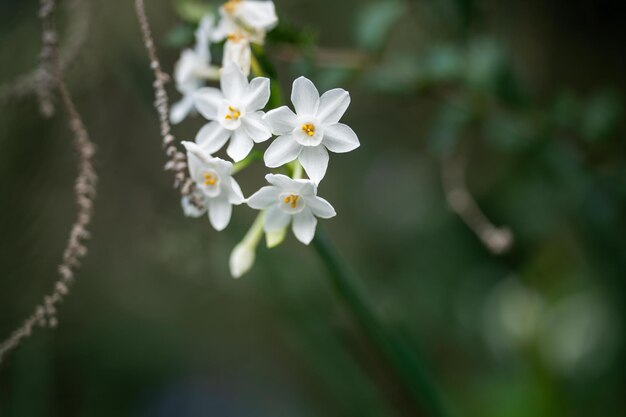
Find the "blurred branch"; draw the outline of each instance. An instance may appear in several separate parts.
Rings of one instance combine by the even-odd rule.
[[[65,72],[70,65],[75,61],[88,36],[91,17],[90,2],[81,0],[71,0],[66,7],[70,14],[67,33],[64,37],[64,41],[59,47],[59,58],[61,71]],[[54,81],[47,76],[48,72],[42,70],[41,65],[39,67],[18,77],[13,81],[0,86],[0,106],[7,104],[12,98],[21,98],[33,94],[37,94],[40,104],[41,113],[46,117],[52,116],[54,112],[54,107],[49,87],[44,84],[50,84]],[[45,88],[45,93],[41,88]]]
[[[441,173],[443,189],[445,194],[446,199],[450,207],[479,238],[488,250],[495,255],[501,255],[507,253],[511,248],[514,242],[514,237],[512,231],[507,226],[497,228],[483,212],[480,208],[467,187],[465,178],[467,165],[466,157],[461,152],[457,152],[457,156],[444,156],[442,160]]]
[[[65,83],[62,69],[58,54],[58,36],[54,20],[55,0],[41,0],[39,15],[42,21],[42,65],[39,71],[46,72],[46,79],[52,83],[46,87],[54,86],[58,91],[63,106],[66,110],[70,129],[74,136],[74,146],[78,156],[78,175],[75,181],[74,189],[77,217],[70,230],[70,236],[63,254],[63,259],[58,268],[60,279],[55,283],[53,292],[44,298],[42,303],[35,307],[34,313],[26,319],[21,327],[14,331],[10,337],[0,344],[0,362],[27,337],[31,334],[36,325],[56,327],[58,321],[56,315],[57,307],[67,296],[82,258],[88,253],[84,242],[89,236],[88,227],[92,221],[93,205],[96,193],[97,175],[93,166],[93,158],[96,146],[91,141]]]

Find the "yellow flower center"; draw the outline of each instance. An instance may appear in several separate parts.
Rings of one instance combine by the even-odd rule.
[[[229,106],[228,108],[229,112],[225,117],[226,120],[238,120],[241,116],[241,112],[237,109],[232,106]]]
[[[310,124],[306,123],[308,124],[303,124],[301,128],[307,135],[311,137],[315,135],[315,126],[312,124]]]
[[[224,4],[224,10],[229,13],[231,14],[234,13],[239,4],[240,2],[241,4],[241,0],[229,0],[228,2]]]
[[[297,203],[299,198],[299,196],[292,194],[287,196],[284,199],[284,203],[286,204],[290,204],[291,208],[294,209],[297,207]]]
[[[203,175],[205,180],[204,183],[205,185],[210,186],[214,186],[217,182],[217,178],[214,174],[208,173],[206,173]]]

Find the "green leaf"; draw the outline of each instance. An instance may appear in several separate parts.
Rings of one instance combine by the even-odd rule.
[[[473,87],[480,90],[484,89],[489,90],[494,88],[498,79],[498,75],[503,69],[505,65],[506,59],[504,50],[500,44],[493,39],[487,38],[481,38],[473,41],[470,45],[467,58],[467,71],[466,75],[468,84]]]
[[[404,14],[406,10],[406,2],[402,2],[398,0],[388,1],[380,1],[366,5],[361,10],[357,17],[356,34],[357,43],[363,48],[371,51],[375,51],[381,48],[394,25]]]

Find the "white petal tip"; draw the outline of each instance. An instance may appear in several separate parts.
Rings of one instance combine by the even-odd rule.
[[[308,246],[311,242],[313,238],[312,236],[311,239],[302,239],[298,238],[299,241],[303,244]]]

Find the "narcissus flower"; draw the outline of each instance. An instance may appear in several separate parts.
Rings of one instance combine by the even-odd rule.
[[[348,92],[342,89],[333,89],[320,96],[317,89],[312,82],[302,76],[294,81],[291,97],[296,113],[284,106],[266,113],[265,119],[269,124],[273,133],[279,137],[268,147],[264,157],[266,166],[274,169],[298,158],[310,179],[318,184],[323,178],[327,170],[329,158],[328,151],[339,153],[349,152],[357,148],[360,144],[357,136],[351,128],[339,121],[347,109],[350,103],[350,96]]]
[[[179,123],[185,119],[194,109],[193,94],[197,89],[203,86],[206,79],[219,79],[219,68],[211,66],[210,43],[210,37],[214,27],[214,16],[209,14],[203,18],[196,32],[196,43],[193,49],[185,49],[175,67],[174,74],[177,90],[184,96],[181,100],[173,105],[171,110],[170,117],[171,122],[175,124]]]
[[[250,73],[251,65],[251,43],[262,45],[265,40],[266,32],[276,26],[278,20],[273,2],[269,1],[242,1],[230,0],[220,8],[221,19],[212,36],[214,42],[225,40],[224,49],[223,66],[225,67],[231,62],[237,64],[247,77]]]
[[[232,205],[239,205],[245,201],[240,187],[231,175],[233,164],[227,161],[213,157],[193,142],[182,142],[187,150],[190,177],[196,184],[196,192],[200,193],[204,201],[204,205],[208,211],[209,218],[212,225],[218,231],[224,230],[230,221],[232,212]],[[199,209],[195,211],[188,211],[192,216],[201,215],[203,210]]]
[[[270,79],[258,77],[253,79],[249,82],[239,67],[232,64],[222,70],[221,89],[207,87],[199,89],[194,96],[195,107],[207,119],[212,121],[201,128],[196,137],[196,142],[202,149],[211,154],[222,148],[230,138],[230,143],[227,149],[227,154],[236,162],[243,160],[250,152],[254,143],[259,143],[271,138],[271,133],[269,128],[263,120],[264,112],[260,111],[268,102],[270,95]]]
[[[309,244],[314,236],[317,224],[317,218],[327,219],[335,216],[336,212],[329,202],[317,196],[317,187],[313,181],[301,179],[292,179],[284,175],[268,174],[265,178],[272,185],[263,187],[247,200],[248,205],[254,209],[265,210],[265,217],[264,228],[267,233],[277,232],[287,227],[292,221],[292,230],[297,239],[305,244]]]

